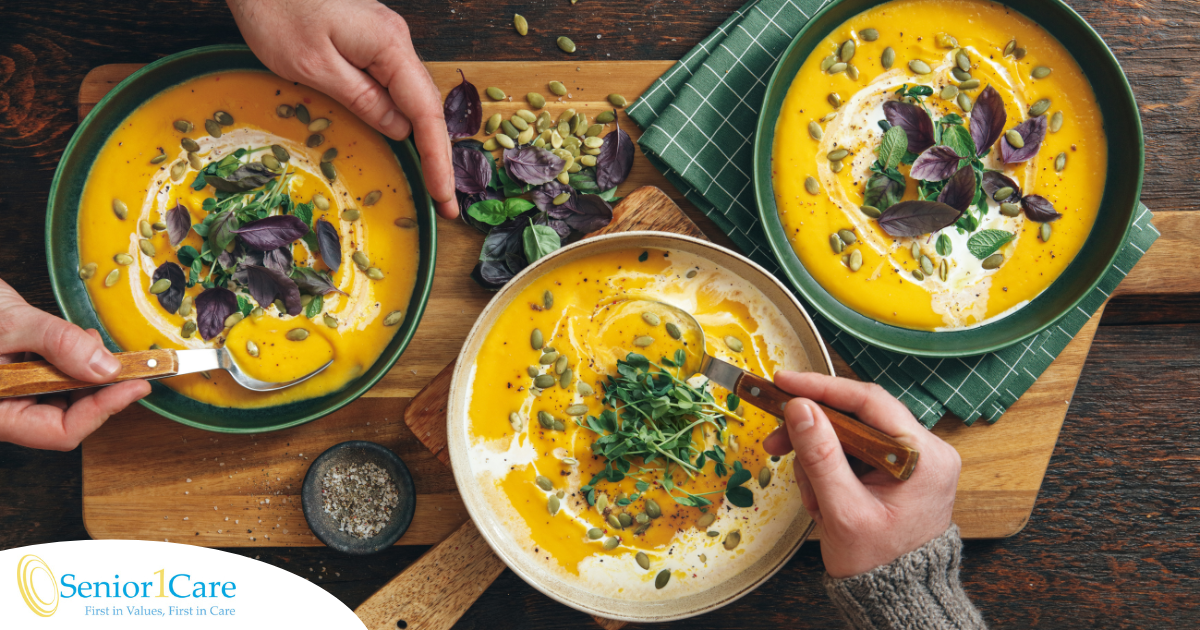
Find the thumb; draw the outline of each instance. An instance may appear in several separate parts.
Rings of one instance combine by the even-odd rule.
[[[796,464],[801,467],[819,502],[823,513],[835,512],[839,506],[854,505],[869,499],[869,493],[853,472],[830,422],[818,405],[807,399],[797,398],[790,401],[784,411],[786,429],[794,451]]]
[[[98,383],[108,382],[120,371],[120,363],[104,346],[98,338],[88,334],[82,328],[27,305],[10,310],[9,322],[0,330],[0,352],[26,351],[40,355],[47,361],[73,378]]]

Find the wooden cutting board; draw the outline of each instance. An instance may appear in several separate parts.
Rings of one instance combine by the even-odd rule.
[[[373,440],[395,450],[411,468],[419,497],[412,526],[398,544],[436,545],[456,530],[468,519],[449,470],[420,442],[434,433],[415,435],[401,419],[412,398],[455,357],[476,317],[491,296],[469,279],[483,236],[461,222],[439,221],[438,271],[427,311],[411,345],[390,373],[362,399],[321,420],[281,432],[244,436],[217,434],[186,428],[136,406],[115,416],[83,444],[83,517],[93,538],[167,540],[215,547],[320,545],[305,524],[298,499],[301,482],[311,460],[332,444],[355,439]],[[1016,534],[1028,520],[1099,319],[1099,312],[1027,393],[994,426],[979,422],[970,428],[951,418],[939,423],[934,432],[955,446],[964,459],[954,516],[966,538],[997,538]],[[604,96],[615,91],[631,98],[645,90],[673,62],[475,62],[426,64],[444,94],[458,84],[460,67],[480,89],[494,84],[513,94],[544,90],[548,80],[561,80],[573,90],[573,100],[547,105],[555,114],[567,105],[593,115],[608,108]],[[1200,216],[1163,212],[1155,220],[1164,235],[1121,286],[1120,293],[1200,293]],[[646,184],[662,187],[715,242],[728,246],[730,242],[675,191],[638,151],[630,179],[620,188],[623,195]],[[85,79],[79,95],[81,116],[139,64],[97,67]],[[523,102],[485,103],[485,113],[516,111]],[[641,132],[622,114],[621,125],[636,139]],[[846,365],[834,356],[839,374],[852,375]]]

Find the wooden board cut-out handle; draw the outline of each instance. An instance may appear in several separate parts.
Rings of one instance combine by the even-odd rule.
[[[909,479],[919,459],[919,452],[900,443],[891,437],[838,410],[819,404],[833,426],[845,453],[854,457],[873,467],[887,472],[900,480]],[[751,373],[746,373],[739,378],[735,392],[742,400],[782,419],[784,406],[794,397],[782,390],[772,382]]]
[[[46,361],[38,361],[0,365],[0,399],[14,397],[39,395],[101,386],[135,379],[158,378],[174,374],[178,368],[175,352],[167,349],[114,353],[121,366],[118,376],[107,383],[101,384],[74,379]]]

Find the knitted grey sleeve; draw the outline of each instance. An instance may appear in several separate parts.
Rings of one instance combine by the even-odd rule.
[[[963,590],[959,578],[962,545],[957,525],[952,526],[942,535],[887,565],[876,568],[866,573],[842,579],[835,579],[825,574],[824,582],[827,592],[850,626],[856,630],[978,630],[987,629],[982,617]]]

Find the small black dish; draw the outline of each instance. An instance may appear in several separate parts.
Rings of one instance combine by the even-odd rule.
[[[310,466],[304,480],[301,495],[304,515],[311,530],[318,539],[329,547],[350,555],[368,555],[380,552],[393,545],[409,527],[415,511],[415,489],[409,470],[401,459],[389,449],[376,443],[365,441],[348,441],[332,446],[321,454]],[[327,471],[336,464],[374,463],[386,471],[396,485],[399,501],[388,523],[381,532],[371,538],[358,538],[340,531],[336,522],[324,509],[322,494],[323,479]]]

